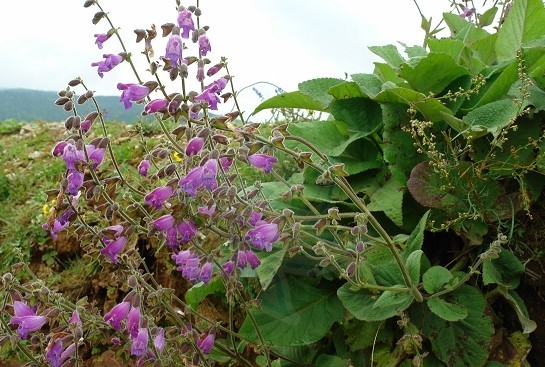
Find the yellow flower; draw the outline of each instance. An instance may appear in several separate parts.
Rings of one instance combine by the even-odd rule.
[[[182,156],[180,156],[178,152],[175,151],[172,153],[172,157],[174,161],[178,162],[182,162],[183,159]]]

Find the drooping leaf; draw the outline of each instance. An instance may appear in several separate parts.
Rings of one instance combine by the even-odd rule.
[[[439,297],[437,297],[428,299],[427,304],[430,309],[434,314],[447,321],[458,321],[463,319],[468,316],[468,311],[466,307],[460,304],[452,303],[444,299]]]
[[[333,288],[312,286],[299,277],[288,276],[276,282],[260,295],[261,309],[257,310],[251,310],[261,334],[267,343],[283,346],[297,346],[310,344],[317,341],[327,334],[333,323],[341,318],[343,310],[342,304],[337,297]],[[239,331],[242,336],[257,342],[257,335],[250,319],[246,318]]]
[[[374,99],[381,90],[382,82],[378,76],[374,74],[365,74],[352,74],[351,77],[353,81],[357,84],[362,92],[369,98]]]
[[[495,283],[514,289],[519,285],[521,276],[524,271],[524,266],[516,256],[512,252],[507,249],[502,249],[498,258],[484,261],[482,270],[483,282],[486,285]]]
[[[336,155],[331,155],[330,160],[333,164],[338,163],[343,163],[345,171],[350,175],[356,174],[381,167],[383,164],[379,150],[375,144],[366,138],[362,138],[353,141],[339,154],[337,154],[338,148],[331,151]],[[357,134],[361,136],[365,134]]]
[[[259,104],[256,108],[252,113],[252,115],[256,114],[263,110],[277,108],[293,108],[327,112],[327,105],[325,108],[322,103],[311,98],[304,94],[299,91],[295,91],[293,92],[288,92],[277,95],[270,98]]]
[[[381,108],[379,104],[374,101],[364,97],[357,97],[359,98],[354,98],[335,100],[330,104],[330,111],[336,120],[343,121],[347,126],[349,130],[360,132],[370,133],[377,130],[382,125],[381,112]]]
[[[265,290],[268,288],[282,263],[286,252],[286,248],[284,247],[277,251],[267,253],[263,253],[260,257],[261,263],[256,269],[262,289]]]
[[[338,289],[337,294],[342,303],[347,310],[359,320],[370,321],[379,321],[387,319],[394,316],[399,312],[403,311],[411,305],[414,299],[410,292],[394,292],[388,291],[378,295],[366,290],[361,290],[355,291],[350,289],[350,284],[346,283]]]
[[[433,294],[439,290],[453,278],[452,274],[449,270],[441,266],[437,265],[429,268],[423,275],[423,287],[429,294]]]
[[[405,248],[402,253],[402,257],[406,262],[410,255],[415,252],[421,250],[423,244],[424,238],[424,233],[426,229],[427,221],[429,214],[428,210],[420,219],[417,226],[413,230],[408,238],[406,242]]]
[[[496,51],[499,61],[502,61],[514,59],[517,51],[521,49],[523,43],[527,42],[545,35],[545,24],[543,20],[545,17],[545,11],[543,4],[540,0],[519,0],[514,2],[506,18],[504,23],[497,34]]]
[[[185,300],[187,304],[196,310],[201,301],[202,301],[209,295],[216,293],[220,293],[225,292],[225,288],[221,278],[215,277],[207,284],[200,282],[192,286],[185,294]]]
[[[421,250],[416,250],[411,253],[408,257],[406,261],[406,267],[412,282],[415,285],[419,283],[421,270],[421,262],[423,251]]]

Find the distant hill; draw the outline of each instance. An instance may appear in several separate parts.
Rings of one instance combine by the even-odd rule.
[[[0,89],[0,121],[11,119],[30,122],[38,120],[45,121],[63,121],[70,115],[62,107],[54,104],[54,102],[58,97],[57,92],[42,91],[27,89]],[[107,112],[106,119],[110,121],[116,121],[130,123],[138,121],[142,119],[141,112],[143,106],[135,105],[127,111],[119,100],[119,96],[97,96],[96,98],[101,109]],[[88,102],[82,105],[77,105],[78,113],[83,116],[92,111],[92,104]]]

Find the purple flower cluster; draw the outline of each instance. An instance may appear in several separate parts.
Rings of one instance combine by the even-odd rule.
[[[201,166],[193,168],[186,176],[179,180],[178,184],[184,192],[193,197],[195,197],[199,188],[204,187],[209,190],[217,189],[218,185],[216,178],[218,170],[218,163],[217,159],[209,159]]]
[[[166,237],[166,242],[169,248],[176,251],[181,245],[187,243],[193,239],[198,230],[196,224],[190,220],[182,220],[176,223],[175,219],[171,214],[167,214],[149,223],[149,225],[164,233]]]
[[[124,227],[120,225],[116,225],[105,228],[105,232],[109,233],[113,233],[113,239],[109,236],[104,236],[101,241],[106,245],[100,252],[101,255],[108,256],[111,261],[115,264],[119,263],[118,262],[117,255],[123,250],[127,242],[127,237],[123,234],[124,230]]]
[[[130,302],[125,300],[112,308],[109,312],[104,315],[104,320],[119,333],[123,328],[122,322],[125,326],[124,330],[130,338],[131,343],[130,350],[131,354],[139,359],[139,363],[143,363],[147,359],[155,359],[156,357],[152,349],[149,345],[150,330],[143,326],[143,319],[141,315],[141,311],[139,306],[135,306]],[[164,329],[161,328],[156,331],[153,341],[155,349],[161,354],[165,345]]]
[[[209,108],[213,110],[218,110],[217,105],[220,101],[219,95],[223,91],[229,80],[225,77],[221,77],[212,83],[206,86],[202,92],[202,93],[194,97],[194,102],[204,102],[208,104]]]

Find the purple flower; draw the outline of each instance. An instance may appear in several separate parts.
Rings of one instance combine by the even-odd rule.
[[[196,196],[196,190],[202,186],[209,190],[217,189],[217,183],[216,178],[218,166],[218,163],[216,159],[209,159],[203,166],[199,166],[193,169],[183,178],[179,180],[179,185],[182,189],[185,192],[192,197]]]
[[[82,326],[82,323],[79,314],[80,313],[76,310],[74,310],[71,316],[68,321],[70,323],[75,324],[81,326]]]
[[[149,225],[154,226],[157,230],[161,231],[165,231],[169,229],[174,226],[175,220],[175,219],[172,215],[168,214],[166,214],[155,220],[149,223]]]
[[[194,281],[198,280],[200,273],[200,262],[196,255],[189,250],[185,250],[171,256],[175,262],[177,266],[177,270],[181,272],[183,277],[190,281]]]
[[[117,83],[117,89],[123,91],[121,96],[120,101],[124,103],[125,109],[131,108],[133,102],[139,101],[147,97],[151,91],[148,87],[137,84],[131,83],[123,84],[125,83]]]
[[[237,253],[237,266],[242,269],[243,269],[246,267],[247,263],[247,256],[245,251],[243,250],[239,250]]]
[[[97,48],[102,49],[103,47],[103,43],[109,39],[111,35],[107,34],[95,34],[94,37],[96,37],[95,44],[99,47]]]
[[[233,272],[235,264],[234,261],[230,260],[222,264],[222,268],[225,272],[228,276],[229,275]]]
[[[278,160],[276,157],[263,154],[253,154],[247,157],[250,164],[257,168],[263,169],[266,173],[270,173],[273,167],[273,164],[277,162]]]
[[[255,253],[250,250],[246,250],[245,252],[247,261],[251,268],[254,269],[258,267],[261,263],[260,259],[258,257]]]
[[[141,357],[147,353],[148,337],[148,335],[147,328],[140,328],[138,331],[136,338],[132,339],[131,352],[131,354],[137,357]]]
[[[103,57],[105,60],[97,62],[92,63],[91,66],[93,67],[97,66],[97,70],[98,74],[101,78],[104,76],[104,72],[106,72],[110,71],[124,60],[124,57],[120,55],[110,54],[104,54]]]
[[[125,246],[127,242],[127,237],[122,236],[114,240],[107,237],[103,238],[103,242],[107,245],[100,251],[100,254],[108,256],[113,263],[116,264],[118,263],[117,255],[122,251]]]
[[[216,204],[214,204],[210,206],[204,206],[198,207],[198,213],[208,216],[212,216],[215,212],[216,208]]]
[[[132,339],[136,338],[139,332],[140,324],[140,307],[131,307],[131,308],[127,316],[126,324],[126,328],[127,332],[130,336]]]
[[[210,283],[211,275],[212,277],[213,266],[212,262],[207,261],[201,268],[199,277],[202,282],[206,284]]]
[[[182,32],[181,36],[186,39],[189,38],[189,32],[195,30],[195,28],[194,23],[192,18],[192,14],[189,10],[184,9],[183,10],[179,12],[177,20],[178,25],[181,30],[182,28]]]
[[[166,48],[165,58],[170,59],[172,67],[177,67],[181,59],[182,59],[183,43],[182,37],[180,35],[180,31],[178,27],[174,27],[167,43]]]
[[[150,161],[146,159],[145,159],[141,161],[138,166],[138,172],[141,176],[146,177],[147,177],[148,172],[150,165]]]
[[[217,159],[210,159],[203,164],[202,183],[208,190],[212,190],[216,189],[218,185],[216,179],[218,168],[218,163]]]
[[[209,108],[213,110],[218,110],[217,105],[220,101],[219,97],[214,93],[209,91],[210,90],[205,89],[202,93],[196,96],[195,95],[194,101],[197,102],[205,102],[208,104]]]
[[[104,315],[104,321],[110,324],[115,330],[120,331],[121,329],[121,323],[127,316],[131,308],[131,303],[127,301],[123,301],[112,308],[109,312]]]
[[[63,347],[62,339],[56,338],[46,349],[46,359],[51,363],[52,367],[61,367],[66,360],[73,354],[76,349],[76,345],[72,342],[65,350]]]
[[[161,186],[153,190],[145,196],[145,203],[158,209],[162,209],[162,204],[172,196],[174,191],[171,186]]]
[[[124,229],[123,225],[119,224],[115,225],[114,225],[106,227],[104,230],[105,231],[113,234],[115,238],[118,238],[122,233]]]
[[[46,223],[43,224],[42,229],[49,230],[51,235],[54,239],[58,238],[57,232],[58,233],[67,227],[70,223],[70,217],[75,213],[71,208],[67,209],[53,221],[53,225],[51,227]]]
[[[211,47],[210,42],[206,34],[203,34],[199,36],[198,40],[199,48],[199,52],[201,56],[206,56],[209,51],[211,51]]]
[[[64,149],[69,143],[66,141],[61,141],[56,144],[52,151],[52,155],[55,157],[59,157],[59,156],[64,154]]]
[[[250,241],[255,247],[260,249],[264,249],[268,252],[272,250],[272,244],[278,239],[280,234],[278,224],[274,223],[268,223],[266,224],[262,224],[248,231],[245,237],[245,239]]]
[[[183,245],[191,240],[192,240],[197,232],[198,228],[194,222],[190,221],[191,220],[187,221],[182,220],[176,225],[177,231],[177,232],[181,237],[181,241]]]
[[[169,102],[167,99],[154,99],[145,105],[144,110],[144,112],[148,114],[152,113],[161,112],[165,112]]]
[[[74,196],[78,194],[79,190],[83,184],[84,174],[74,169],[74,170],[69,171],[67,178],[68,181],[66,191],[70,194]]]
[[[228,157],[221,157],[220,159],[220,163],[224,171],[229,171],[230,168],[233,162],[233,159]]]
[[[76,170],[76,166],[75,166],[78,161],[85,161],[85,156],[83,151],[77,149],[76,146],[70,143],[68,143],[63,146],[63,150],[62,157],[66,164],[67,170]],[[53,153],[55,154],[56,146]]]
[[[211,349],[214,345],[215,335],[211,333],[212,334],[209,334],[203,333],[197,342],[197,347],[201,350],[203,354],[209,354]]]
[[[200,151],[204,145],[205,140],[201,137],[195,137],[191,139],[190,139],[186,146],[185,150],[185,154],[189,156],[195,155],[200,152]]]
[[[14,316],[10,319],[10,323],[13,324],[19,325],[17,330],[18,334],[21,339],[26,339],[29,333],[34,332],[42,328],[42,326],[46,323],[47,319],[46,316],[40,316],[36,315],[36,307],[30,308],[28,304],[22,301],[14,301],[13,305],[14,311]]]
[[[208,69],[207,74],[207,76],[211,76],[215,75],[218,71],[222,69],[224,65],[223,63],[218,63]]]
[[[155,347],[159,353],[163,353],[162,352],[165,346],[165,344],[164,329],[160,328],[158,332],[153,341]]]
[[[106,150],[105,148],[96,147],[95,145],[89,144],[90,145],[86,145],[87,156],[88,156],[90,162],[92,162],[93,169],[96,169],[102,162],[104,158]]]
[[[207,89],[214,93],[218,94],[219,95],[223,90],[226,86],[228,82],[228,79],[224,77],[221,77],[205,87],[205,89]]]
[[[201,82],[203,81],[205,77],[204,72],[204,62],[201,60],[199,60],[197,66],[197,73],[196,77],[199,82]]]
[[[473,8],[469,8],[463,5],[462,6],[462,11],[463,11],[460,15],[460,17],[465,18],[466,18],[470,19],[473,15],[475,13],[475,9]]]

